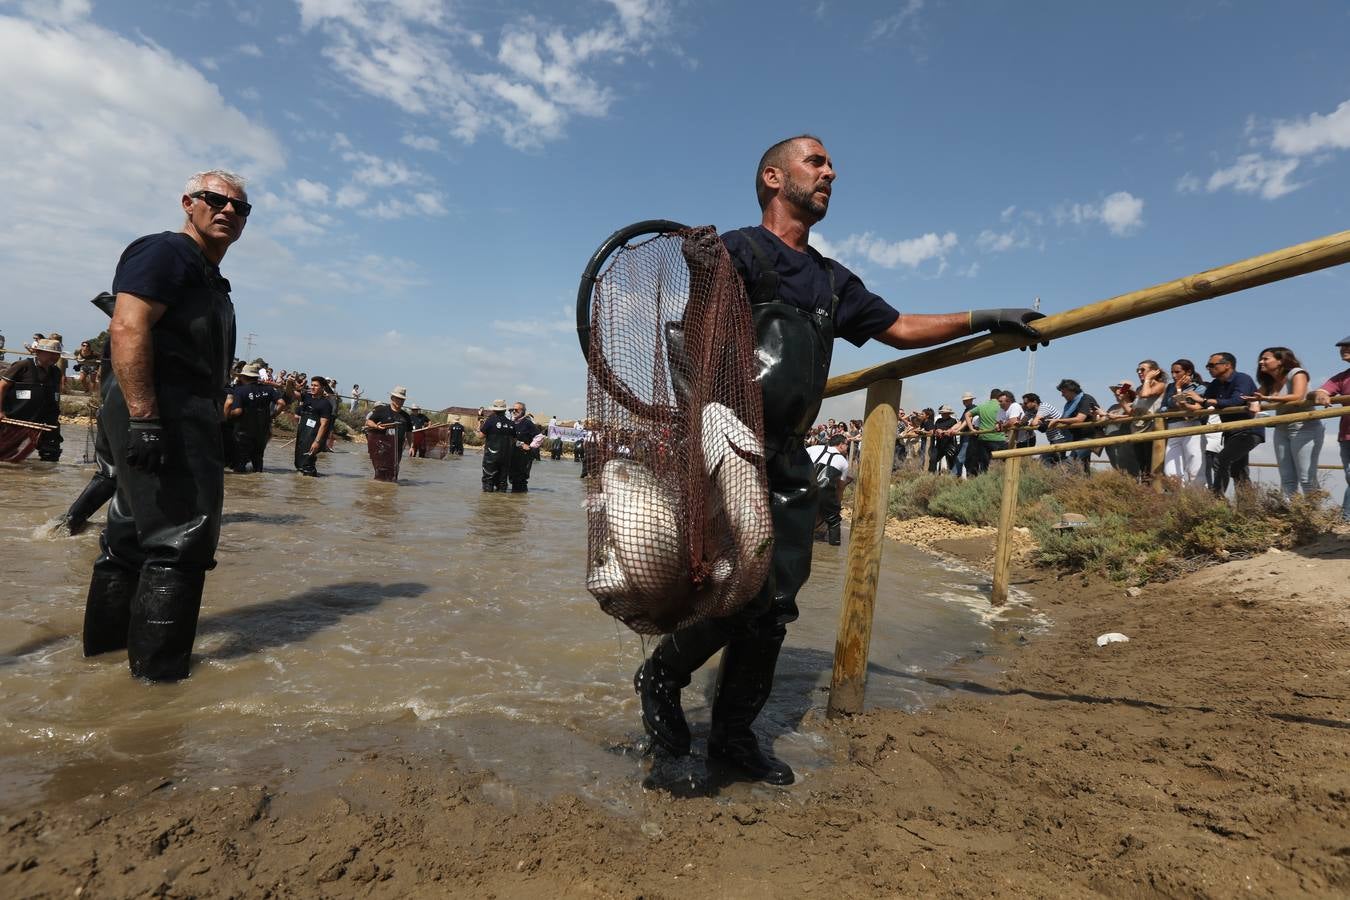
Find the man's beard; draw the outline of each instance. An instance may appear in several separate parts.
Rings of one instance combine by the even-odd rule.
[[[823,202],[815,198],[816,185],[812,184],[809,188],[798,184],[791,179],[787,179],[783,189],[783,195],[788,202],[809,213],[814,216],[816,221],[824,218],[827,211],[828,201]]]

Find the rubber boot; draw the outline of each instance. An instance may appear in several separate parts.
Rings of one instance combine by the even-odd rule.
[[[751,727],[771,693],[776,662],[784,635],[755,635],[742,638],[729,644],[723,654],[717,694],[712,711],[712,727],[708,743],[709,760],[731,768],[744,779],[778,785],[790,785],[795,779],[792,769],[784,762],[763,751]]]
[[[72,534],[79,533],[92,515],[112,498],[116,491],[116,480],[101,473],[95,474],[62,518],[62,524]]]
[[[132,601],[128,645],[130,667],[133,675],[155,681],[171,681],[187,678],[206,572],[147,566],[142,571],[138,589]]]
[[[650,657],[634,674],[634,688],[641,700],[643,728],[655,744],[675,757],[690,753],[691,733],[679,699],[681,690],[689,685],[693,673],[727,643],[725,624],[718,620],[707,620],[663,638]]]
[[[87,657],[127,648],[131,604],[138,587],[140,573],[105,563],[95,563],[87,598],[83,626],[83,655]]]

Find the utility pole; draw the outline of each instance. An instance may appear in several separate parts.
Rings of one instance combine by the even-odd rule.
[[[253,357],[253,348],[254,340],[257,336],[256,333],[251,332],[247,335],[246,344],[245,361],[251,361]]]
[[[1037,354],[1034,352],[1028,352],[1028,366],[1026,386],[1025,391],[1029,393],[1034,391],[1034,380]],[[1032,308],[1039,313],[1040,308],[1040,298],[1036,297]]]

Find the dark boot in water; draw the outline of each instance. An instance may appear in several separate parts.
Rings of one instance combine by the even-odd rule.
[[[676,757],[690,753],[691,733],[680,702],[680,691],[689,685],[693,673],[726,643],[725,627],[719,620],[707,620],[663,638],[650,657],[634,674],[634,687],[641,700],[644,729],[655,744]]]
[[[795,776],[789,765],[762,750],[751,726],[771,693],[776,662],[783,639],[782,635],[757,635],[741,638],[729,644],[723,654],[717,694],[712,713],[712,728],[708,743],[709,761],[730,769],[742,779],[777,785],[793,784]]]
[[[130,667],[133,675],[156,681],[171,681],[187,678],[206,572],[147,566],[142,571],[138,589],[132,601],[128,645]]]
[[[125,649],[127,645],[131,603],[138,586],[140,572],[123,568],[106,562],[96,562],[87,596],[83,627],[83,655],[88,657],[112,651]]]

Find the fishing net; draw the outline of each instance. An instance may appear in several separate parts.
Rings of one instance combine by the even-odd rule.
[[[449,452],[450,442],[450,427],[447,423],[428,427],[422,431],[424,438],[425,456],[430,458],[445,459]]]
[[[0,421],[0,462],[21,462],[31,454],[37,446],[44,433],[43,430]]]
[[[378,429],[372,428],[366,431],[368,451],[374,471],[374,477],[376,481],[397,482],[401,459],[398,429],[393,426]]]
[[[742,282],[714,228],[703,227],[660,234],[620,248],[597,278],[591,294],[588,358],[586,496],[588,515],[588,588],[606,611],[640,634],[664,634],[707,618],[724,617],[738,610],[756,594],[767,576],[773,541],[764,465],[761,393],[757,384],[754,331]]]

